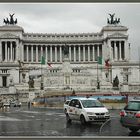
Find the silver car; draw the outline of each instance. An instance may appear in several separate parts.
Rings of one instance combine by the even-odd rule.
[[[120,115],[121,116],[120,121],[122,125],[123,126],[130,129],[132,132],[135,132],[139,130],[140,128],[140,98],[135,98],[130,101],[128,103],[124,108],[125,109],[121,110]]]

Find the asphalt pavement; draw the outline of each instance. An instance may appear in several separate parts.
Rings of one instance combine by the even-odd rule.
[[[108,121],[104,123],[91,123],[84,126],[79,122],[77,121],[72,121],[72,123],[71,124],[67,124],[65,116],[63,109],[45,108],[32,108],[34,107],[29,108],[26,106],[19,108],[18,107],[14,108],[15,107],[4,109],[5,110],[0,110],[0,136],[56,136],[60,137],[65,136],[69,137],[73,136],[88,137],[100,137],[105,136],[109,137],[116,136],[114,137],[127,136],[140,136],[140,132],[139,130],[136,134],[131,132],[126,128],[122,127],[119,121],[120,117],[119,114],[120,110],[110,110],[111,115],[111,119]]]

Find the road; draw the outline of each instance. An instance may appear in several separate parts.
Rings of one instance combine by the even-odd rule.
[[[86,136],[90,137],[99,136],[140,136],[140,130],[136,133],[132,133],[126,128],[122,127],[119,121],[120,117],[119,116],[119,111],[121,110],[110,110],[111,116],[111,120],[103,124],[97,123],[87,124],[86,126],[82,126],[79,121],[72,121],[71,125],[66,123],[65,114],[64,114],[62,109],[58,109],[38,108],[32,108],[28,109],[28,108],[29,107],[26,106],[19,108],[11,108],[3,110],[0,111],[0,136]]]

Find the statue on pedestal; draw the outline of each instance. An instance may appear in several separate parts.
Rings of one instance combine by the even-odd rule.
[[[64,52],[64,56],[68,57],[69,51],[68,45],[65,44],[63,52]]]
[[[28,81],[29,86],[29,90],[30,89],[34,88],[34,82],[33,78],[29,78],[29,83]]]
[[[119,83],[119,80],[117,74],[113,81],[113,87],[118,87]]]

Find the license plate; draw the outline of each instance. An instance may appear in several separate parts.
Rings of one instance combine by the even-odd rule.
[[[127,116],[134,116],[134,113],[132,112],[127,112]]]
[[[104,116],[100,115],[98,116],[96,117],[98,118],[104,118]]]

